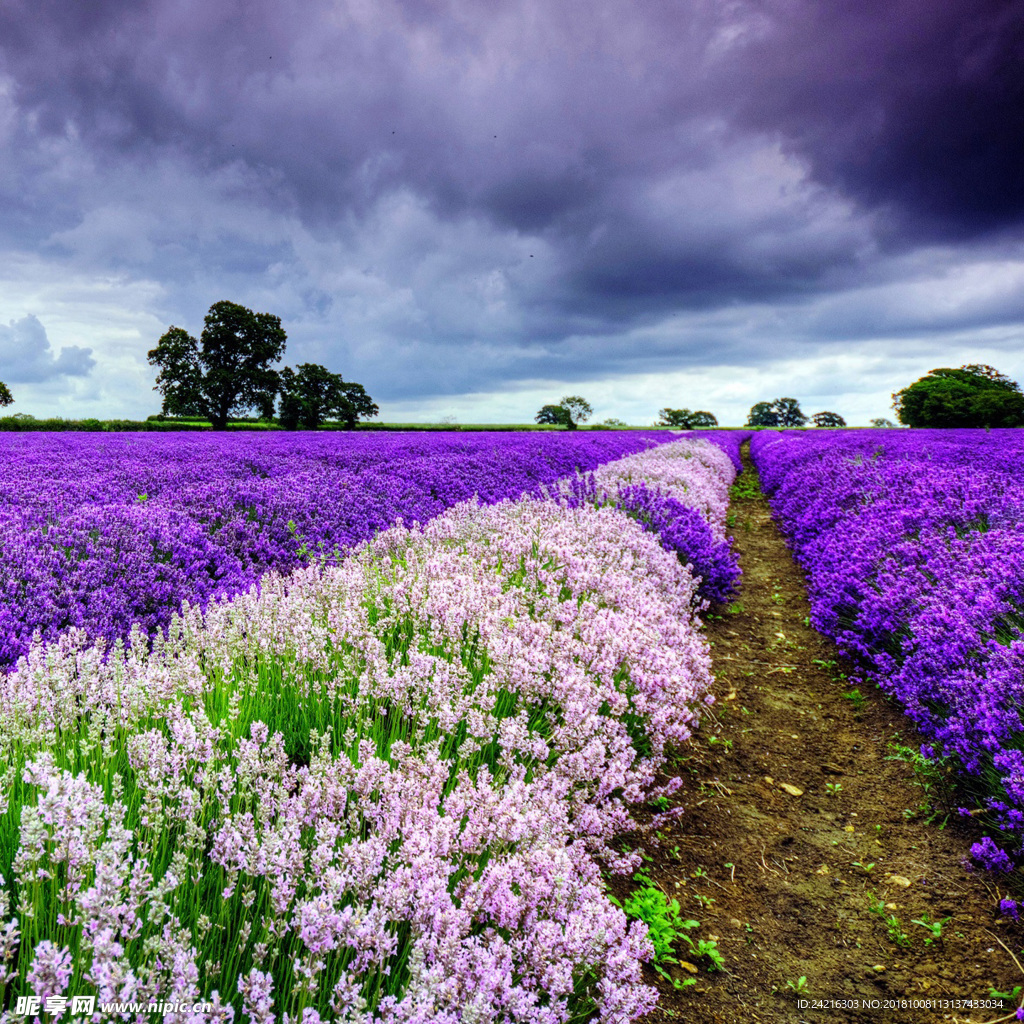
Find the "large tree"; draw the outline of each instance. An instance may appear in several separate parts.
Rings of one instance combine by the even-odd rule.
[[[555,425],[562,425],[571,430],[577,429],[578,424],[586,421],[592,414],[593,410],[590,404],[580,396],[564,396],[558,405],[544,405],[535,417],[535,421],[540,424]]]
[[[748,415],[747,426],[756,427],[803,427],[809,418],[801,411],[798,400],[788,397],[774,399],[772,402],[759,402],[752,407]]]
[[[547,404],[542,407],[535,416],[535,422],[542,425],[547,425],[568,426],[571,418],[567,410],[560,405],[554,404]]]
[[[711,412],[697,410],[664,408],[659,411],[659,418],[655,425],[687,430],[712,427],[717,426],[717,419]]]
[[[803,427],[809,418],[802,413],[798,401],[793,398],[783,397],[774,400],[773,407],[778,417],[779,427]]]
[[[568,414],[567,426],[571,430],[577,429],[578,424],[586,422],[593,413],[591,405],[582,396],[564,396],[560,401],[560,405]]]
[[[934,369],[911,385],[893,394],[893,405],[900,423],[913,427],[959,428],[980,427],[1014,427],[1024,425],[1024,397],[1018,384],[991,366],[980,364],[966,364],[957,369],[943,368]]]
[[[303,363],[297,366],[296,370],[286,367],[280,373],[280,423],[291,430],[300,425],[308,429],[315,429],[328,419],[342,420],[351,430],[361,417],[375,417],[379,410],[361,385],[344,381],[342,375],[332,373],[320,364]]]
[[[342,385],[343,399],[336,411],[339,419],[345,422],[350,430],[354,428],[359,419],[377,417],[380,408],[374,403],[361,384],[346,381]]]
[[[149,363],[161,367],[155,387],[163,396],[163,414],[178,416],[198,416],[209,419],[215,429],[225,429],[229,418],[256,409],[266,418],[272,417],[274,400],[279,386],[279,374],[270,366],[284,354],[286,337],[279,318],[268,313],[256,313],[236,303],[221,301],[212,305],[204,320],[205,325],[199,341],[180,328],[172,326],[160,339],[156,348],[148,353]]]
[[[778,416],[771,403],[762,401],[752,406],[749,412],[746,426],[753,427],[775,427],[779,425]]]
[[[5,407],[13,403],[14,399],[9,389],[5,383],[0,382],[0,407]]]

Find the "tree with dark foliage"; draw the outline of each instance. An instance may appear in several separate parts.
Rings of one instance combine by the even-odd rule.
[[[569,430],[576,430],[579,423],[585,422],[593,412],[591,405],[582,396],[564,396],[558,405],[544,405],[535,417],[535,421],[539,424],[566,426]]]
[[[0,407],[4,407],[13,403],[14,399],[7,385],[0,381]]]
[[[338,418],[347,424],[349,429],[353,429],[360,418],[372,418],[378,415],[379,409],[366,392],[363,386],[357,383],[347,382],[341,385],[343,395],[343,399],[337,410]]]
[[[593,413],[591,404],[580,396],[564,396],[560,401],[560,405],[568,414],[567,426],[571,430],[577,429],[578,424],[586,422]]]
[[[375,417],[379,410],[359,384],[345,382],[341,374],[332,373],[320,364],[298,364],[296,371],[286,366],[280,373],[280,392],[281,396],[279,420],[283,426],[293,430],[300,425],[307,429],[316,429],[327,419],[342,420],[351,430],[361,417]]]
[[[267,313],[256,313],[238,304],[222,301],[211,306],[204,320],[205,325],[199,341],[180,328],[172,326],[148,354],[149,363],[160,367],[155,389],[163,395],[162,412],[167,415],[208,418],[215,429],[224,430],[231,416],[242,415],[255,407],[266,419],[272,416],[274,399],[279,388],[279,374],[270,366],[284,354],[286,336],[279,318]]]
[[[748,415],[747,426],[756,427],[803,427],[809,418],[802,413],[798,401],[793,398],[784,397],[775,399],[772,403],[760,402],[752,407]]]
[[[549,404],[542,407],[536,415],[535,420],[538,424],[549,425],[568,426],[571,419],[567,410],[560,405]]]
[[[750,409],[746,426],[751,427],[776,427],[779,425],[778,416],[771,403],[765,402],[758,402]]]
[[[1024,397],[1018,384],[992,367],[984,364],[966,364],[957,369],[947,368],[934,369],[914,383],[893,394],[893,407],[900,423],[913,427],[951,428],[1014,427],[1024,425]]]
[[[712,413],[705,411],[692,411],[688,409],[680,409],[664,408],[659,411],[659,418],[655,425],[669,428],[688,430],[714,427],[718,425],[718,421]]]
[[[773,408],[777,415],[779,426],[792,428],[804,426],[809,418],[801,411],[798,401],[793,398],[777,398],[772,404]]]

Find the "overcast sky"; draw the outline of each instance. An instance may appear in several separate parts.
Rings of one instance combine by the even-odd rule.
[[[649,424],[662,406],[708,409],[724,423],[740,424],[753,402],[792,395],[808,413],[828,408],[856,423],[891,414],[889,393],[934,367],[982,361],[1024,381],[1024,7],[1016,0],[210,0],[7,0],[0,8],[0,372],[17,400],[7,412],[141,418],[160,409],[146,353],[171,324],[199,335],[208,306],[225,298],[280,317],[289,336],[285,363],[319,362],[368,388],[387,420],[529,421],[540,405],[574,392],[591,399],[596,415]]]

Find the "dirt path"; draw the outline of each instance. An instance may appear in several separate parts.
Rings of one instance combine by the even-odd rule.
[[[1024,981],[1008,950],[1018,954],[1024,941],[1021,926],[996,916],[996,902],[1007,893],[992,876],[965,872],[961,862],[980,835],[973,821],[953,814],[941,829],[944,811],[928,823],[946,786],[926,778],[907,760],[893,759],[896,745],[916,752],[921,741],[909,723],[875,690],[857,696],[845,681],[834,646],[810,628],[804,581],[769,514],[765,499],[748,483],[732,505],[732,532],[744,574],[739,601],[708,623],[718,687],[714,716],[674,766],[685,781],[678,800],[686,811],[666,828],[646,867],[654,883],[681,904],[682,917],[700,921],[691,938],[716,943],[725,970],[710,970],[711,962],[677,942],[676,953],[688,963],[668,969],[677,982],[696,982],[678,990],[660,977],[661,1007],[647,1020],[726,1024],[751,1022],[986,1021],[1011,1018],[1020,998],[988,1007],[961,1001],[990,1000],[992,987],[1007,992]],[[942,923],[938,938],[915,920]]]

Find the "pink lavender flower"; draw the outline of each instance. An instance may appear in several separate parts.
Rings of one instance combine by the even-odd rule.
[[[253,968],[246,977],[239,977],[238,990],[243,995],[243,1014],[253,1024],[271,1024],[274,1020],[272,1009],[273,1003],[273,980],[270,973]]]
[[[74,970],[71,952],[66,947],[58,948],[50,940],[42,940],[35,947],[32,965],[27,974],[27,983],[34,995],[44,1001],[50,996],[64,994]]]

